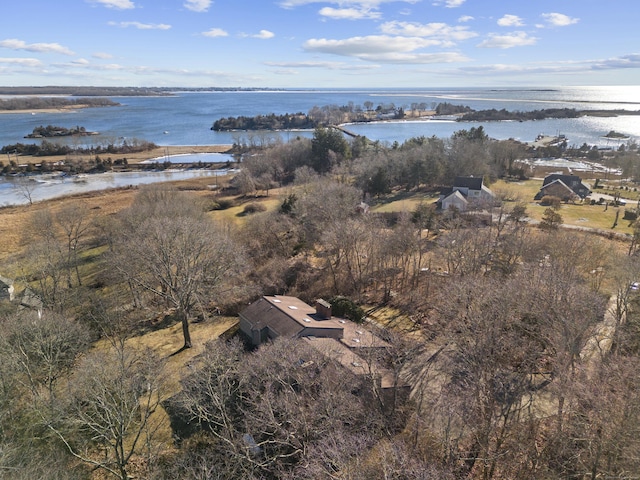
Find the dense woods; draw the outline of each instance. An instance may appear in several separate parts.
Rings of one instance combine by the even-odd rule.
[[[45,140],[38,144],[34,143],[29,144],[21,143],[6,145],[0,148],[0,154],[23,155],[28,155],[40,157],[75,154],[82,155],[93,155],[123,153],[122,154],[145,151],[157,148],[155,144],[147,141],[135,139],[129,139],[119,143],[111,143],[104,145],[96,145],[84,147],[80,146],[62,144],[51,141]]]
[[[458,131],[450,138],[418,138],[388,146],[362,138],[347,140],[339,131],[318,127],[311,139],[299,138],[252,151],[241,164],[242,170],[224,189],[181,191],[160,185],[139,190],[128,207],[107,214],[79,199],[72,203],[30,206],[21,246],[1,267],[15,273],[16,285],[39,299],[42,316],[7,300],[0,300],[0,468],[9,478],[298,479],[569,479],[629,478],[640,470],[640,376],[640,296],[630,287],[640,274],[639,259],[629,244],[575,230],[542,229],[527,222],[525,204],[504,194],[478,212],[440,212],[427,200],[385,214],[362,208],[408,193],[430,194],[460,175],[515,178],[528,172],[518,161],[530,154],[520,142],[488,139],[482,128]],[[296,296],[306,301],[329,299],[389,343],[383,352],[364,355],[366,374],[359,375],[298,339],[281,338],[250,350],[233,330],[210,338],[194,332],[232,317],[263,294]],[[396,386],[410,385],[410,395],[382,395],[374,366],[384,365]],[[606,161],[637,164],[637,146],[629,145]],[[225,217],[232,204],[263,206]],[[573,154],[589,155],[589,146]]]
[[[71,136],[78,135],[82,136],[95,134],[95,132],[88,132],[85,127],[78,126],[70,128],[50,125],[44,126],[41,125],[34,128],[32,132],[24,138],[33,138],[54,137]]]

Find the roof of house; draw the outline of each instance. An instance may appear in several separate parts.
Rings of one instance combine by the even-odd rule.
[[[389,343],[383,340],[366,329],[362,326],[348,320],[338,319],[338,322],[341,323],[344,328],[343,338],[339,339],[341,343],[351,349],[372,348],[386,348],[391,346]]]
[[[330,338],[306,337],[303,339],[313,348],[324,356],[338,362],[356,375],[374,375],[380,378],[381,388],[392,388],[394,385],[394,377],[391,371],[381,367],[374,362],[368,362],[352,350],[345,345]]]
[[[285,296],[264,296],[249,306],[240,313],[244,319],[251,324],[252,330],[261,330],[266,327],[274,331],[278,336],[293,337],[297,335],[306,328],[323,329],[344,329],[343,325],[336,319],[323,320],[321,316],[317,315],[315,308],[295,297]]]
[[[458,190],[455,190],[449,195],[442,199],[442,202],[448,201],[452,201],[455,198],[462,202],[465,204],[469,203],[468,202],[463,193]]]
[[[36,309],[38,310],[43,308],[44,304],[41,298],[34,292],[31,289],[27,288],[23,292],[20,301],[20,306],[28,308]]]
[[[469,177],[459,176],[454,179],[453,187],[463,188],[467,188],[471,190],[481,190],[483,185],[483,177],[475,177],[471,176]]]
[[[557,179],[550,183],[544,185],[534,198],[534,200],[540,200],[544,196],[549,194],[563,199],[573,197],[577,197],[577,194],[567,185],[561,180]]]
[[[576,194],[583,198],[591,193],[589,186],[583,183],[581,178],[576,175],[569,175],[561,174],[555,173],[557,174],[551,174],[546,176],[543,181],[543,188],[559,180],[572,190]]]
[[[582,183],[582,181],[580,177],[576,175],[569,175],[561,174],[555,173],[557,174],[550,174],[545,177],[543,181],[543,187],[557,180],[561,180],[564,184],[573,189],[574,185]]]

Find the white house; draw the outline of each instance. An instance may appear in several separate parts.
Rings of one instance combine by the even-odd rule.
[[[453,207],[460,211],[464,211],[471,207],[476,207],[484,204],[493,202],[495,195],[489,188],[484,185],[482,177],[456,177],[454,181],[453,186],[442,191],[437,203],[442,210],[447,210]]]

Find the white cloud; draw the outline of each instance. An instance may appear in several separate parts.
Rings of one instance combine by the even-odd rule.
[[[110,21],[107,25],[114,26],[124,28],[133,27],[142,30],[155,30],[153,29],[162,30],[166,30],[171,29],[171,25],[163,24],[147,24],[135,21],[121,22],[116,22]]]
[[[424,64],[447,63],[453,63],[469,61],[469,58],[459,53],[455,52],[427,53],[389,53],[375,54],[361,57],[362,59],[367,60],[390,64]]]
[[[464,23],[475,20],[474,16],[464,15],[458,18],[458,22],[463,23]]]
[[[503,75],[507,76],[520,75],[553,74],[567,75],[584,74],[595,71],[604,70],[614,70],[631,68],[636,69],[640,69],[640,54],[631,54],[624,56],[601,60],[567,61],[550,62],[542,63],[506,64],[480,65],[467,67],[463,67],[446,73],[466,76],[471,74],[481,76],[488,76]]]
[[[459,41],[468,39],[478,36],[475,32],[470,31],[466,26],[450,26],[444,23],[434,23],[422,24],[414,22],[406,22],[392,21],[381,24],[380,29],[383,33],[391,35],[398,35],[412,37],[432,37],[440,39],[446,42]]]
[[[401,1],[401,2],[413,4],[417,3],[422,0],[280,0],[279,5],[284,8],[289,8],[316,3],[323,3],[336,4],[342,8],[347,8],[351,6],[354,6],[359,9],[373,9],[384,3],[388,3]],[[452,0],[456,2],[461,0]]]
[[[631,54],[623,56],[611,58],[604,60],[593,61],[593,69],[598,70],[618,69],[625,68],[623,69],[634,68],[640,68],[640,54]]]
[[[251,34],[241,33],[239,36],[247,38],[247,37],[261,39],[270,39],[276,36],[273,32],[266,30],[262,29],[259,33],[255,34]]]
[[[185,0],[184,7],[191,11],[198,12],[207,12],[211,5],[213,0]]]
[[[406,37],[382,35],[378,36],[354,37],[342,40],[318,39],[310,39],[304,43],[303,48],[308,51],[318,52],[358,58],[364,60],[385,63],[436,63],[460,61],[464,61],[468,59],[461,54],[448,52],[431,54],[423,53],[414,53],[414,51],[422,48],[442,45],[441,40],[428,39],[416,37]]]
[[[94,3],[102,5],[108,8],[121,9],[119,10],[130,9],[136,8],[135,7],[134,3],[129,0],[88,0],[90,3]]]
[[[456,8],[462,6],[465,2],[467,0],[437,0],[433,2],[434,7],[435,6],[439,6],[443,5],[448,8]]]
[[[512,27],[523,26],[524,24],[521,18],[515,15],[506,14],[496,22],[499,26],[508,27]]]
[[[93,58],[102,59],[108,59],[113,58],[113,55],[105,52],[97,52],[93,54],[92,55]]]
[[[496,48],[505,49],[522,46],[528,46],[536,44],[538,39],[535,37],[530,37],[524,32],[513,32],[515,33],[504,35],[490,34],[488,39],[485,40],[476,46],[483,48]]]
[[[369,70],[379,68],[379,66],[370,64],[364,65],[355,65],[342,62],[332,62],[310,61],[305,61],[303,62],[264,62],[264,64],[268,66],[285,68],[289,69],[304,68],[319,68],[333,70],[346,70],[350,71],[357,70]]]
[[[334,19],[361,20],[359,19],[377,19],[381,17],[381,13],[378,11],[368,9],[348,8],[340,8],[324,7],[319,12],[320,15],[326,17]]]
[[[557,27],[567,26],[576,23],[580,20],[577,18],[573,18],[563,14],[559,13],[546,13],[541,15],[546,21],[550,26]]]
[[[202,33],[203,36],[214,38],[219,37],[224,37],[228,36],[228,32],[220,28],[211,28],[211,29],[207,31]]]
[[[0,41],[0,48],[5,48],[13,50],[22,50],[41,53],[57,53],[67,55],[74,55],[74,52],[67,48],[57,43],[40,43],[28,44],[22,40],[14,39],[8,39],[6,40]]]
[[[90,70],[103,71],[111,71],[124,70],[124,66],[117,64],[94,64],[90,62],[85,59],[79,59],[74,61],[65,63],[57,63],[51,64],[52,67],[61,68],[69,68]]]
[[[5,64],[18,65],[28,67],[37,67],[42,66],[42,62],[37,59],[31,58],[0,58],[0,64]]]

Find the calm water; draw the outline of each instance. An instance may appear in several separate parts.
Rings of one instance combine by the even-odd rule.
[[[467,105],[475,109],[502,108],[525,111],[546,108],[609,109],[640,110],[640,87],[579,87],[552,89],[419,89],[393,90],[316,90],[269,92],[233,92],[179,93],[171,97],[111,97],[123,105],[118,107],[84,109],[70,113],[0,114],[0,145],[34,141],[22,138],[40,124],[70,127],[80,125],[101,135],[64,140],[72,143],[89,142],[96,145],[114,143],[126,139],[136,138],[151,141],[160,145],[190,145],[231,144],[240,137],[258,134],[212,132],[209,127],[220,117],[277,113],[308,112],[312,107],[331,104],[342,105],[352,102],[359,106],[370,100],[374,105],[393,103],[397,106],[410,107],[412,103],[424,103],[429,107],[444,101]],[[530,122],[473,122],[469,123],[430,121],[355,125],[350,129],[372,139],[390,143],[421,135],[447,137],[457,130],[482,125],[491,137],[499,139],[513,138],[531,142],[540,132],[551,135],[563,132],[575,146],[585,143],[603,146],[617,144],[601,137],[611,130],[624,133],[637,140],[640,136],[640,116],[622,116],[614,118],[584,118]],[[279,132],[279,136],[284,140],[302,134],[299,132]]]
[[[61,139],[72,144],[105,145],[135,138],[154,142],[159,145],[197,145],[230,144],[243,137],[259,143],[267,137],[278,136],[285,141],[298,135],[311,136],[313,132],[246,133],[213,132],[209,129],[215,120],[229,116],[307,112],[314,106],[355,104],[363,106],[367,101],[375,105],[392,103],[409,109],[413,103],[425,103],[428,109],[442,102],[467,105],[477,110],[490,108],[525,111],[547,108],[610,109],[640,110],[640,86],[621,87],[565,87],[557,89],[460,89],[340,90],[291,90],[276,92],[182,92],[170,97],[111,97],[123,105],[116,107],[83,109],[75,112],[55,113],[0,114],[0,145],[35,142],[22,138],[39,125],[51,125],[67,127],[82,126],[88,130],[101,132],[97,136]],[[498,139],[514,138],[523,141],[532,141],[540,133],[551,135],[561,133],[567,136],[571,145],[619,146],[620,142],[602,138],[610,129],[626,134],[636,141],[640,141],[640,116],[622,116],[611,118],[584,117],[576,119],[553,119],[525,122],[461,122],[431,120],[425,121],[386,122],[352,125],[349,129],[368,138],[386,143],[399,142],[417,136],[450,137],[455,131],[482,125],[489,136]],[[216,175],[211,172],[195,173],[191,170],[184,172],[161,172],[92,176],[81,182],[50,180],[35,184],[33,199],[38,200],[83,191],[185,178],[195,175]],[[26,199],[10,180],[0,180],[0,205],[25,203]]]

